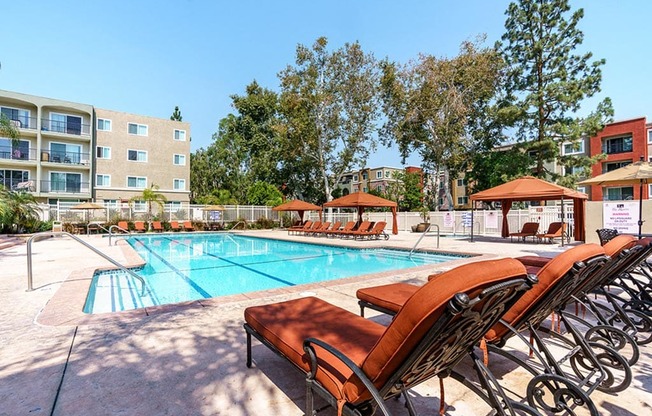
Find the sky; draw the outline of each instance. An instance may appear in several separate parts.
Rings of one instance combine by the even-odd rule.
[[[333,0],[325,1],[293,0],[255,1],[163,0],[61,1],[35,0],[28,3],[0,0],[0,89],[93,105],[100,108],[169,119],[175,107],[179,105],[184,121],[191,123],[192,151],[209,145],[221,119],[233,112],[231,94],[243,95],[248,84],[255,80],[263,87],[278,91],[278,72],[294,63],[297,44],[311,46],[318,37],[325,36],[332,51],[357,40],[365,52],[372,53],[376,58],[405,63],[421,54],[443,57],[455,57],[462,42],[486,33],[487,45],[491,45],[503,35],[508,0]],[[581,112],[589,112],[607,95],[613,102],[616,120],[652,115],[652,56],[649,52],[652,37],[649,30],[652,2],[647,0],[571,0],[571,9],[584,8],[585,16],[579,26],[585,37],[579,52],[591,51],[596,59],[604,58],[602,90],[595,98],[586,101]],[[401,160],[396,148],[380,147],[368,160],[368,167],[386,166],[401,167]],[[406,164],[420,165],[419,157],[412,155]]]

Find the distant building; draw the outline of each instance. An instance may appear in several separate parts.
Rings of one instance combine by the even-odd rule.
[[[0,111],[17,127],[20,136],[17,144],[6,138],[0,138],[0,184],[9,189],[30,191],[40,202],[55,205],[60,202],[80,202],[92,199],[110,204],[118,204],[142,193],[143,189],[155,184],[160,187],[159,192],[165,195],[172,204],[189,203],[190,124],[186,123],[95,108],[91,105],[0,90]]]
[[[593,156],[603,153],[607,155],[606,159],[594,165],[592,169],[592,177],[614,170],[640,160],[652,161],[652,123],[647,123],[645,117],[631,119],[607,124],[600,132],[590,139],[589,155]],[[587,192],[590,196],[590,200],[618,200],[639,199],[639,186],[611,186],[607,187],[597,186],[589,186]],[[648,187],[643,189],[642,199],[649,199],[652,194],[652,186],[648,184]]]

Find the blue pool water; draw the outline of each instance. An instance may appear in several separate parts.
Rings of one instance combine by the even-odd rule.
[[[432,264],[458,259],[464,256],[423,253],[414,253],[410,259],[406,251],[386,249],[357,249],[291,242],[220,233],[216,234],[177,234],[131,237],[128,241],[146,262],[145,266],[135,271],[146,281],[146,293],[142,296],[140,282],[127,274],[119,271],[97,272],[93,279],[84,310],[87,313],[111,312],[172,303],[285,287]]]

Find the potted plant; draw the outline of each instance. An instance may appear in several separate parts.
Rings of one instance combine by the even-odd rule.
[[[420,215],[423,221],[423,222],[415,226],[413,226],[413,231],[416,232],[424,232],[429,227],[430,223],[430,212],[427,206],[422,206],[420,210]]]

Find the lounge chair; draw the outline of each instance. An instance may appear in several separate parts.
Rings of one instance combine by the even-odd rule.
[[[617,229],[608,229],[604,228],[606,229],[597,229],[596,232],[598,235],[600,243],[603,246],[609,241],[615,237],[619,234]]]
[[[536,234],[536,238],[540,241],[546,240],[550,243],[553,243],[555,238],[559,238],[563,239],[568,237],[566,232],[567,228],[567,223],[557,222],[550,223],[550,224],[546,233],[540,234]]]
[[[357,236],[363,235],[363,234],[367,233],[371,226],[371,223],[368,221],[362,221],[358,227],[357,229],[346,232],[342,232],[338,234],[342,237],[347,237],[347,238],[351,236],[355,238]]]
[[[348,221],[342,229],[335,229],[331,231],[326,235],[329,236],[339,236],[347,233],[351,231],[352,231],[355,226],[355,222],[353,221]]]
[[[305,233],[306,235],[310,235],[314,236],[320,233],[324,233],[330,229],[331,223],[332,222],[327,221],[322,223],[319,227],[315,229],[311,229],[310,231]]]
[[[177,222],[179,221],[170,221],[170,226],[172,231],[182,231],[183,227]]]
[[[244,313],[247,338],[247,367],[252,365],[251,335],[306,374],[306,415],[313,415],[313,394],[317,393],[342,414],[350,415],[371,414],[376,406],[385,415],[389,414],[384,405],[384,400],[404,394],[408,407],[413,408],[407,390],[433,377],[445,378],[464,356],[472,355],[472,349],[482,336],[533,282],[527,279],[522,264],[512,259],[499,259],[464,265],[442,274],[425,285],[405,303],[388,327],[362,317],[314,297],[301,298],[283,302],[247,308]]]
[[[321,229],[314,232],[313,233],[314,236],[324,235],[328,235],[330,233],[335,230],[337,230],[341,227],[341,223],[342,222],[338,221],[334,223],[333,222],[332,226],[324,228],[323,225]]]
[[[142,221],[135,221],[134,224],[134,228],[136,232],[146,232],[147,230],[147,229],[144,222]]]
[[[118,227],[123,231],[128,233],[129,231],[129,226],[127,221],[119,221],[117,224]]]
[[[164,230],[161,221],[152,221],[151,225],[154,232],[163,232]]]
[[[539,223],[535,222],[526,222],[523,226],[520,232],[516,233],[510,233],[509,235],[512,242],[514,237],[516,237],[517,241],[521,240],[526,243],[526,237],[532,237],[533,241],[538,231]]]
[[[308,228],[304,228],[304,230],[298,232],[298,233],[302,232],[304,236],[310,234],[321,227],[322,223],[321,221],[316,221]]]
[[[382,236],[385,240],[389,240],[389,235],[384,231],[387,223],[382,221],[376,223],[372,228],[365,231],[356,231],[351,234],[356,238],[380,239]]]
[[[312,227],[313,222],[308,220],[309,221],[307,221],[301,225],[288,228],[288,234],[303,232]]]
[[[187,220],[182,223],[183,229],[185,231],[195,231],[195,229],[191,221]]]
[[[558,255],[541,268],[537,275],[539,282],[509,309],[498,324],[494,325],[483,337],[489,350],[513,361],[534,375],[527,386],[527,401],[532,406],[537,406],[537,393],[554,399],[555,403],[545,403],[551,407],[566,406],[564,394],[559,394],[565,389],[577,399],[576,406],[586,405],[592,412],[595,407],[588,395],[596,389],[609,392],[617,392],[627,388],[631,380],[631,371],[626,359],[618,354],[613,348],[594,342],[587,342],[562,311],[577,288],[586,284],[587,280],[595,277],[607,260],[603,248],[595,244],[583,244]],[[399,283],[363,289],[357,291],[362,316],[366,307],[394,315],[419,289],[414,285]],[[562,321],[573,339],[547,331],[555,340],[563,339],[562,345],[569,345],[570,353],[562,359],[583,360],[581,367],[573,366],[576,378],[565,373],[549,348],[543,347],[546,341],[536,332],[543,329],[542,322],[554,312]],[[507,339],[515,335],[526,344],[538,363],[533,365],[502,349]],[[522,331],[528,331],[533,341],[528,342],[526,337],[518,334]],[[621,372],[625,375],[620,378],[615,376],[614,372]]]

